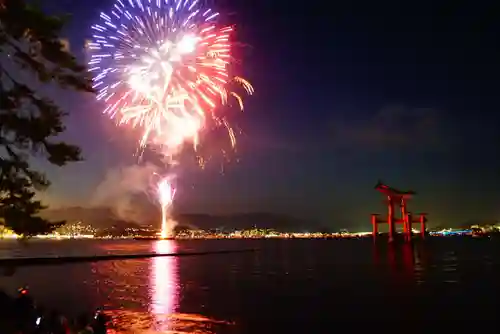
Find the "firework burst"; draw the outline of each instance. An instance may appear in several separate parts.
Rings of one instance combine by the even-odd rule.
[[[241,96],[227,89],[232,81],[240,84],[248,94],[253,94],[253,88],[249,82],[239,77],[231,77],[228,68],[231,58],[231,40],[232,26],[217,27],[216,20],[220,15],[209,8],[204,8],[198,0],[118,0],[109,12],[100,14],[101,22],[92,26],[94,39],[87,45],[92,53],[88,71],[93,72],[93,86],[98,92],[97,99],[105,102],[106,106],[104,112],[117,120],[119,124],[128,124],[143,129],[140,146],[150,143],[162,146],[168,155],[176,153],[183,143],[191,141],[196,148],[199,134],[209,119],[226,128],[232,145],[236,144],[234,132],[228,122],[214,113],[218,106],[226,104],[229,98],[234,98],[243,110],[243,104]]]
[[[253,88],[249,82],[240,77],[232,77],[228,70],[231,59],[231,36],[234,26],[219,26],[216,22],[219,14],[208,8],[204,8],[200,0],[117,0],[109,12],[100,14],[100,22],[92,26],[92,41],[86,45],[91,53],[88,70],[93,73],[93,88],[98,92],[97,99],[105,103],[104,113],[117,120],[118,124],[139,127],[142,132],[140,143],[141,150],[151,144],[162,147],[162,153],[170,158],[171,164],[184,143],[191,141],[196,149],[200,132],[206,127],[208,120],[226,128],[231,146],[235,148],[236,140],[235,132],[225,118],[217,115],[216,110],[233,98],[243,111],[242,97],[228,88],[235,83],[244,88],[248,94],[253,94]],[[157,194],[162,210],[162,238],[169,232],[167,214],[175,194],[169,179],[163,177],[157,185]]]

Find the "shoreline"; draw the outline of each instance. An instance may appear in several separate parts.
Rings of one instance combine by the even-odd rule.
[[[32,266],[41,266],[65,264],[76,263],[80,263],[97,262],[118,260],[139,259],[162,257],[182,257],[193,256],[216,255],[242,253],[252,253],[257,251],[257,249],[234,249],[230,250],[221,250],[215,251],[193,252],[161,253],[126,254],[106,255],[85,256],[49,257],[11,258],[0,258],[0,267],[8,268],[12,268]]]

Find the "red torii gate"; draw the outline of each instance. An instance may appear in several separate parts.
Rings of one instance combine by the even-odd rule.
[[[388,210],[387,222],[379,219],[378,218],[379,214],[372,214],[371,224],[372,222],[372,234],[374,238],[378,235],[378,224],[383,223],[387,223],[389,228],[389,242],[393,242],[395,235],[395,224],[403,224],[403,231],[404,239],[407,241],[411,240],[412,232],[412,224],[416,223],[420,223],[420,233],[422,238],[425,238],[426,224],[427,220],[426,213],[420,213],[415,220],[407,208],[407,203],[416,193],[413,191],[401,191],[390,187],[379,181],[375,187],[375,188],[387,198]],[[399,205],[401,212],[401,219],[395,219],[395,205]]]

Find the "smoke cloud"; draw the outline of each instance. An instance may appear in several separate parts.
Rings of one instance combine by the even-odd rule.
[[[143,165],[134,165],[126,167],[121,167],[109,170],[104,179],[98,186],[91,201],[92,206],[105,206],[110,208],[116,217],[122,220],[142,224],[159,218],[159,212],[154,191],[156,191],[153,183],[155,175],[160,171],[159,167],[152,164],[145,164]]]

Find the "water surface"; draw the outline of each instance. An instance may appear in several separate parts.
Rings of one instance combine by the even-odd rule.
[[[176,258],[171,257],[18,269],[13,277],[0,277],[1,287],[13,292],[19,285],[28,284],[39,302],[74,315],[103,305],[111,314],[117,331],[125,333],[329,333],[342,322],[356,327],[393,324],[394,330],[411,323],[411,330],[468,322],[486,325],[494,320],[496,307],[500,305],[498,291],[500,243],[489,239],[429,239],[425,244],[389,246],[382,242],[376,248],[370,240],[203,240],[183,241],[81,240],[50,241],[33,239],[26,248],[10,241],[0,241],[0,257],[124,254],[131,253],[220,250],[225,249],[259,248],[259,252]]]

